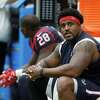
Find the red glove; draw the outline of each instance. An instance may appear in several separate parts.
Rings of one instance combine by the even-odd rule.
[[[16,72],[12,69],[10,68],[5,71],[3,71],[3,72],[0,76],[0,87],[6,87],[10,86],[16,82],[17,77],[16,76]]]

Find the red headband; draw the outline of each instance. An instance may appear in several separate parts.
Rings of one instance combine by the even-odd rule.
[[[80,20],[77,18],[73,16],[64,16],[66,17],[62,17],[59,21],[59,23],[61,23],[67,20],[69,20],[73,22],[75,22],[79,24],[80,24]]]

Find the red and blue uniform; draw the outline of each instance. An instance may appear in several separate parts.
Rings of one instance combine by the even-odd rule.
[[[55,43],[59,43],[63,41],[63,37],[60,32],[55,29],[54,27],[49,26],[46,26],[42,27],[38,30],[33,39],[33,40],[30,41],[30,45],[34,52],[35,51],[37,53],[43,48],[44,48],[50,45],[51,44]]]

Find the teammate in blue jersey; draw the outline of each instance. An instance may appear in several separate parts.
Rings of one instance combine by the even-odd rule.
[[[38,84],[34,83],[41,77],[54,77],[49,79],[48,84],[46,87],[46,92],[48,95],[49,96],[53,98],[53,100],[96,100],[99,96],[100,98],[100,44],[92,37],[87,33],[82,30],[82,27],[81,27],[84,21],[84,19],[80,12],[78,10],[70,8],[69,8],[62,10],[58,18],[58,23],[60,30],[66,40],[59,44],[57,46],[51,55],[43,59],[36,64],[29,67],[24,70],[24,71],[34,82],[33,86],[37,86],[38,88],[39,89],[35,91],[42,90],[42,87],[38,87]]]

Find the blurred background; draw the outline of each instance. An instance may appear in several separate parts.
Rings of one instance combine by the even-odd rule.
[[[85,30],[91,34],[93,36],[99,41],[100,41],[100,9],[99,4],[100,6],[100,0],[16,0],[11,6],[10,10],[11,16],[11,21],[12,29],[11,38],[11,42],[9,46],[9,51],[6,57],[5,66],[4,64],[4,69],[11,68],[12,68],[15,70],[21,68],[21,67],[29,62],[32,52],[28,42],[29,40],[24,37],[20,30],[20,24],[19,19],[23,16],[28,14],[32,14],[38,16],[40,19],[42,23],[42,25],[51,25],[57,28],[57,17],[60,11],[64,8],[72,7],[81,11],[81,12],[84,16],[85,20],[84,25],[83,24],[84,30]],[[8,88],[0,88],[0,100],[11,100],[11,95],[10,87]]]

